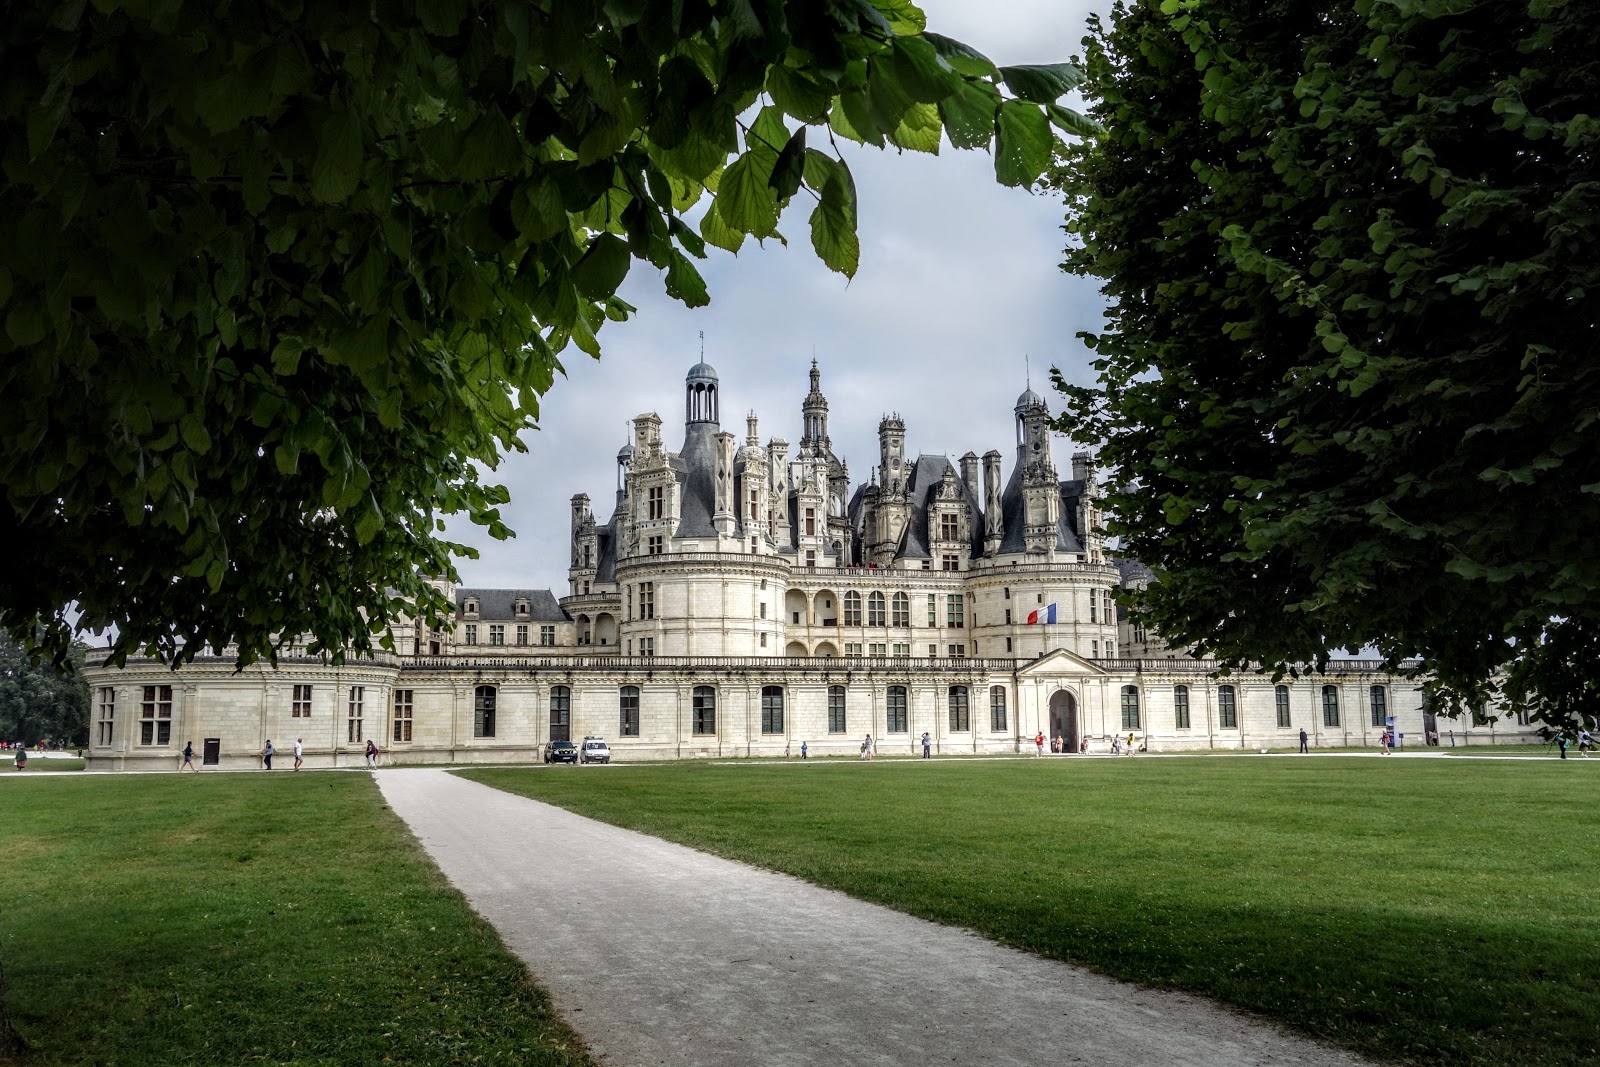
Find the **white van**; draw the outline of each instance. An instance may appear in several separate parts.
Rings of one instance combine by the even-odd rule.
[[[600,763],[609,764],[611,755],[608,744],[604,739],[595,737],[585,737],[580,748],[580,763]]]

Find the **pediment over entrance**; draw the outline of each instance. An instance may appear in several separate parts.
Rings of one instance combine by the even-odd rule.
[[[1109,672],[1072,652],[1064,649],[1055,649],[1019,669],[1017,673],[1019,678],[1037,680],[1062,677],[1106,677]]]

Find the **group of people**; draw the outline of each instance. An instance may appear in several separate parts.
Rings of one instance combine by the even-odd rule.
[[[1075,748],[1064,736],[1057,735],[1048,741],[1052,754],[1071,754]],[[1036,747],[1036,755],[1043,756],[1047,738],[1040,730],[1033,739]],[[1088,737],[1083,735],[1076,746],[1076,751],[1080,754],[1087,753]],[[1121,738],[1113,737],[1113,754],[1121,753]],[[1131,755],[1134,737],[1131,732],[1128,736],[1128,750]]]

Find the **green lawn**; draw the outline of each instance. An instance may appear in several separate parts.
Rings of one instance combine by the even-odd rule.
[[[677,764],[584,771],[480,769],[461,774],[592,816],[831,886],[859,897],[1144,984],[1197,991],[1372,1055],[1430,1064],[1593,1064],[1600,1054],[1600,768],[1569,762],[1260,758],[1244,759],[1025,760],[799,766]]]
[[[6,837],[0,864],[0,940],[14,1021],[36,1049],[30,1065],[240,1064],[589,1064],[587,1057],[524,970],[428,860],[364,774],[65,777],[45,782],[0,782]]]

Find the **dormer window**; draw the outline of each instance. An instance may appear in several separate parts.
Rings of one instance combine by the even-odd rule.
[[[529,603],[525,600],[518,600],[515,607],[515,614],[520,617],[526,617],[529,613]]]
[[[479,614],[479,602],[475,599],[467,599],[464,603],[464,613],[471,615]]]

